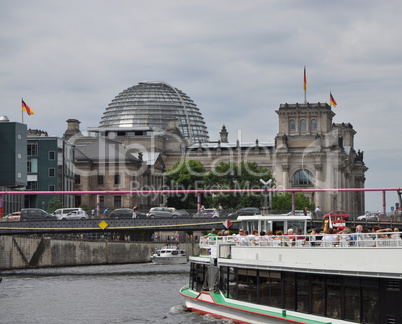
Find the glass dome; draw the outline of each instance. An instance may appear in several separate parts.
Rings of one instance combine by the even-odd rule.
[[[209,140],[208,131],[202,115],[195,103],[184,93],[165,82],[157,81],[144,81],[121,92],[114,98],[106,109],[99,125],[100,128],[117,127],[153,126],[162,129],[166,129],[168,125],[168,120],[173,117],[178,118],[179,128],[185,138],[186,138],[192,143],[201,141],[205,142]]]

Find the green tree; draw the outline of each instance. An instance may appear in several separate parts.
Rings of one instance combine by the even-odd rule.
[[[171,190],[186,190],[203,189],[203,178],[206,171],[201,162],[194,160],[182,160],[184,161],[179,161],[170,169],[166,173],[166,185]],[[187,193],[177,193],[175,194],[171,194],[168,198],[168,206],[172,206],[178,209],[197,209],[197,196],[193,193],[185,194]]]
[[[285,193],[279,193],[274,195],[272,204],[273,210],[280,212],[284,212],[291,211],[292,209],[292,194],[288,192],[283,192]],[[298,210],[303,210],[305,205],[309,211],[314,211],[315,207],[315,203],[310,203],[309,198],[307,197],[302,193],[296,193],[295,196],[295,209]]]
[[[48,201],[48,207],[49,205],[48,211],[49,213],[53,213],[56,210],[60,208],[62,208],[62,203],[57,197],[53,197],[52,199]]]
[[[212,171],[207,174],[204,178],[204,185],[206,189],[262,189],[264,187],[260,180],[268,181],[269,179],[273,179],[270,171],[266,169],[258,167],[257,163],[253,162],[244,162],[244,161],[238,164],[222,162]],[[238,209],[244,207],[248,207],[252,206],[259,207],[263,205],[264,196],[260,192],[256,193],[244,193],[238,192],[234,193],[209,194],[205,197],[209,207],[221,205],[225,209]]]

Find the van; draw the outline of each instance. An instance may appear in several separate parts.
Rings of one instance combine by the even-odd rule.
[[[66,219],[68,214],[73,213],[71,212],[83,211],[83,209],[81,208],[62,208],[54,211],[53,215],[55,215],[57,219],[57,220],[61,220]]]
[[[26,209],[22,209],[21,212],[20,220],[23,221],[28,221],[47,220],[56,220],[56,218],[54,215],[50,214],[43,210],[38,208],[28,208]]]

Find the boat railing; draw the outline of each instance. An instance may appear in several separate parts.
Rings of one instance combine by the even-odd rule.
[[[200,248],[212,248],[219,250],[219,245],[258,247],[295,247],[299,248],[308,247],[322,247],[320,248],[343,247],[365,248],[370,247],[375,248],[379,247],[383,248],[392,247],[402,247],[402,238],[400,232],[383,232],[379,233],[362,233],[340,234],[297,235],[262,236],[223,236],[201,237],[200,242]]]

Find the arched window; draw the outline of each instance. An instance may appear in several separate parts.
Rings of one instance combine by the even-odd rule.
[[[295,122],[292,118],[290,121],[289,119],[289,129],[290,131],[294,131],[296,130],[295,126]]]
[[[306,121],[307,120],[304,119],[300,120],[300,131],[306,131]]]
[[[311,122],[311,129],[312,131],[316,131],[317,129],[317,121],[316,119],[312,119]]]
[[[311,172],[307,170],[303,169],[297,171],[294,176],[294,185],[312,185],[313,183],[313,176]]]

